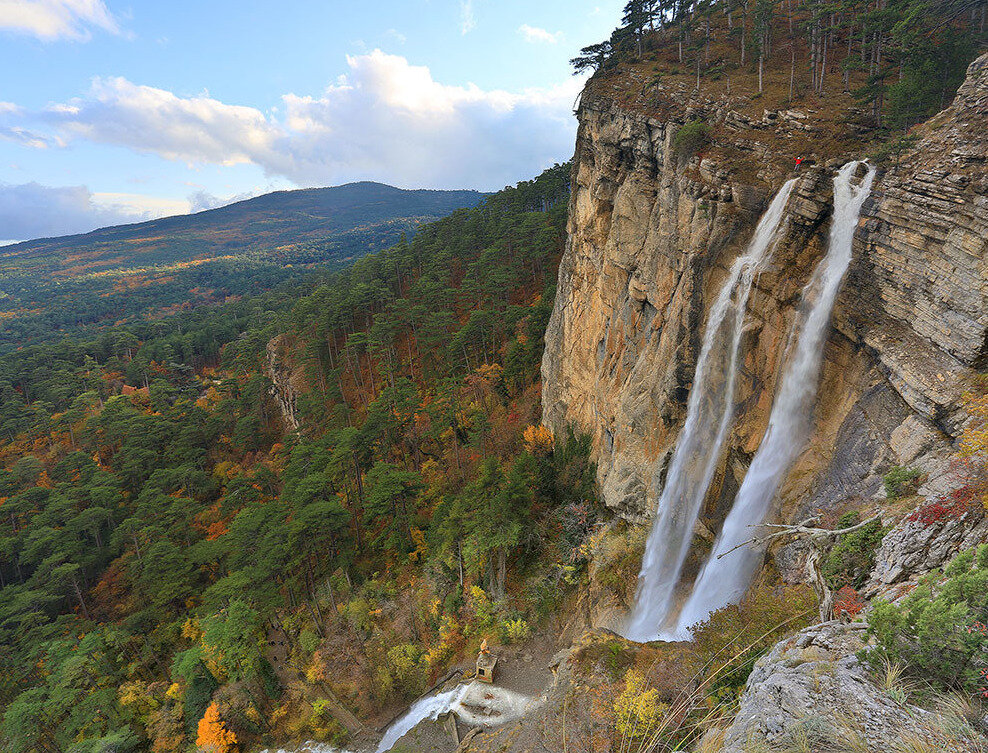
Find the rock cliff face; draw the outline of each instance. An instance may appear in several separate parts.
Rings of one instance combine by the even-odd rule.
[[[757,123],[733,111],[728,103],[669,97],[661,118],[622,106],[590,89],[583,98],[573,171],[568,245],[562,261],[543,365],[544,422],[559,432],[567,423],[592,436],[605,503],[631,521],[652,516],[666,466],[682,424],[705,320],[729,265],[742,250],[771,194],[781,185],[792,158],[775,147],[790,128],[813,128],[812,119],[772,118]],[[908,465],[928,472],[927,494],[950,486],[947,455],[960,427],[959,396],[972,370],[988,364],[988,184],[984,130],[988,123],[988,55],[976,60],[952,106],[919,129],[921,140],[897,168],[885,170],[878,177],[855,238],[853,262],[835,312],[816,409],[814,435],[781,490],[781,515],[787,517],[834,505],[847,498],[881,495],[881,476],[891,465]],[[802,173],[788,208],[788,222],[771,268],[760,276],[750,301],[735,423],[702,519],[713,530],[720,524],[763,433],[800,291],[823,252],[832,199],[831,169],[856,154],[819,154],[819,164]],[[714,125],[714,145],[702,158],[678,153],[675,134],[685,122],[703,118]]]
[[[300,427],[297,410],[297,400],[299,392],[293,382],[293,376],[291,370],[288,366],[285,354],[288,349],[284,335],[279,335],[268,342],[266,348],[266,372],[271,382],[270,393],[275,399],[279,407],[285,427],[289,431],[297,431]]]

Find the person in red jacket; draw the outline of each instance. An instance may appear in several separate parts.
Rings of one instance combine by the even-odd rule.
[[[803,161],[803,158],[804,157],[800,156],[795,158],[795,171],[799,171],[801,165]]]

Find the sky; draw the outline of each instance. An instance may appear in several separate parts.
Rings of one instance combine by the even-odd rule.
[[[375,180],[402,187],[498,189],[571,157],[576,126],[572,111],[584,79],[573,76],[568,62],[582,46],[603,40],[618,23],[623,0],[382,0],[347,2],[327,0],[0,0],[0,242],[87,231],[96,227],[209,208],[273,190]]]

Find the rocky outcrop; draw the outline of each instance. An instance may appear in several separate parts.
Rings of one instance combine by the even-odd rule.
[[[299,392],[294,384],[292,371],[286,359],[287,345],[285,341],[285,335],[278,335],[268,342],[266,348],[266,373],[271,382],[270,393],[278,404],[286,429],[290,431],[296,431],[300,428],[300,424],[297,411],[297,400]]]
[[[648,519],[654,510],[671,450],[680,431],[707,312],[731,263],[742,250],[772,192],[781,185],[789,160],[766,145],[772,132],[813,125],[813,118],[767,117],[758,123],[722,103],[670,101],[650,114],[618,104],[590,89],[583,99],[573,170],[567,246],[560,268],[555,308],[547,332],[543,371],[544,422],[559,431],[567,424],[591,435],[605,503],[630,520]],[[883,497],[881,477],[893,465],[910,465],[927,473],[929,494],[949,488],[948,459],[960,426],[959,395],[969,374],[988,360],[988,190],[983,133],[988,123],[988,55],[975,62],[953,105],[921,128],[917,148],[900,166],[880,174],[855,239],[855,258],[839,300],[826,350],[813,436],[781,490],[781,516],[792,517],[836,505],[849,498]],[[770,270],[760,277],[751,298],[736,422],[704,511],[705,525],[716,530],[761,439],[800,291],[824,249],[831,200],[830,169],[848,157],[834,154],[830,163],[803,173],[788,208],[788,224]],[[702,118],[715,125],[715,144],[702,158],[678,153],[674,135],[685,122]],[[742,136],[756,129],[765,145]]]
[[[862,589],[863,595],[870,598],[877,595],[894,597],[899,590],[889,588],[919,577],[944,566],[959,552],[988,541],[988,521],[982,511],[976,510],[957,517],[949,515],[937,520],[927,521],[920,515],[910,515],[894,526],[884,537],[875,555],[875,565],[867,583]]]
[[[857,656],[866,643],[866,625],[829,622],[810,627],[776,645],[769,653],[758,661],[748,679],[733,723],[723,732],[721,753],[744,753],[755,750],[859,750],[878,751],[903,750],[910,740],[948,744],[951,750],[981,750],[977,734],[956,728],[948,729],[951,721],[908,704],[902,696],[895,697],[887,690],[879,687]]]

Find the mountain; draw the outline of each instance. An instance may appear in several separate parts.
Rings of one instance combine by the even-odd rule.
[[[391,245],[423,223],[478,204],[485,195],[473,190],[407,190],[372,182],[358,182],[335,187],[276,192],[202,212],[95,230],[84,234],[22,242],[0,249],[0,319],[5,325],[0,344],[18,345],[84,326],[118,321],[127,317],[219,300],[267,288],[293,274],[288,267],[329,262],[338,264]]]
[[[102,228],[88,233],[19,243],[3,248],[4,271],[12,266],[32,268],[67,277],[96,271],[210,258],[249,251],[273,251],[307,242],[324,242],[334,251],[367,251],[344,241],[348,237],[373,239],[370,247],[387,247],[400,233],[420,223],[446,215],[459,208],[476,206],[484,194],[470,190],[407,190],[372,182],[357,182],[333,187],[274,192],[214,209],[186,215],[178,215],[140,223]]]

